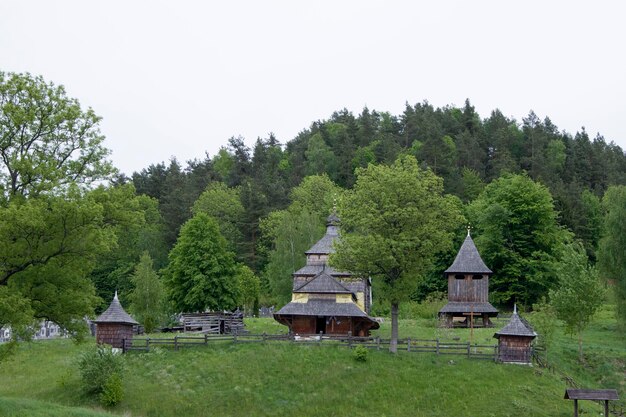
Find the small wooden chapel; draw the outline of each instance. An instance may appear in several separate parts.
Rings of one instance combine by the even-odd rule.
[[[444,273],[448,280],[448,302],[439,312],[439,316],[444,319],[446,326],[493,327],[490,318],[498,316],[498,310],[490,304],[488,299],[489,291],[489,278],[493,273],[484,263],[472,239],[469,227],[467,236],[457,254],[453,263]]]
[[[306,252],[306,265],[293,274],[292,300],[273,315],[275,320],[289,327],[290,333],[297,334],[321,334],[368,336],[370,331],[379,327],[378,323],[369,316],[371,301],[371,284],[369,278],[357,277],[348,272],[337,271],[328,265],[329,256],[334,251],[333,244],[339,237],[339,217],[333,213],[327,218],[327,227],[325,235]]]
[[[538,336],[529,323],[518,315],[516,306],[515,304],[514,311],[508,324],[503,328],[494,334],[494,338],[498,339],[498,352],[497,361],[508,363],[532,364],[532,342]]]
[[[140,324],[130,316],[122,307],[116,291],[113,299],[107,310],[94,320],[96,324],[96,340],[98,344],[108,344],[115,348],[124,348],[125,339],[127,341],[132,340],[133,334],[133,326]]]

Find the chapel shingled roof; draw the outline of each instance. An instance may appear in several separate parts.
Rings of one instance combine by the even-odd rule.
[[[120,303],[116,291],[113,299],[110,305],[106,311],[102,313],[99,317],[94,320],[95,323],[116,323],[131,324],[135,325],[139,323],[132,318],[123,308]]]
[[[479,253],[469,233],[458,252],[454,261],[450,267],[444,272],[447,273],[468,273],[487,274],[491,274],[492,272],[485,264],[481,258]]]
[[[533,330],[529,323],[518,315],[516,308],[515,309],[508,324],[503,328],[499,331],[494,334],[494,338],[498,338],[503,335],[511,336],[515,336],[536,337],[537,333]]]
[[[296,293],[353,293],[324,270],[323,270],[310,281],[304,283],[292,292]]]
[[[311,316],[332,316],[369,318],[366,313],[362,310],[353,302],[338,303],[334,300],[322,299],[309,299],[307,303],[295,302],[290,302],[280,309],[275,315],[288,315]]]
[[[339,226],[340,220],[336,213],[332,213],[327,219],[327,227],[325,235],[317,242],[307,251],[305,253],[306,255],[313,254],[329,254],[334,252],[333,245],[334,241],[339,238]]]

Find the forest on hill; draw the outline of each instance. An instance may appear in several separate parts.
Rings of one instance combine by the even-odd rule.
[[[269,232],[266,221],[274,212],[286,210],[298,197],[293,194],[308,176],[330,179],[322,190],[309,189],[312,198],[321,200],[301,202],[318,217],[317,233],[297,245],[301,253],[294,253],[301,265],[304,261],[303,251],[322,234],[323,217],[328,214],[333,197],[324,194],[332,193],[336,199],[342,189],[349,189],[355,183],[355,169],[370,164],[390,164],[401,155],[413,155],[421,165],[443,178],[445,192],[456,196],[467,205],[476,199],[488,184],[507,174],[522,174],[549,189],[558,226],[569,231],[584,244],[591,262],[595,263],[598,245],[602,232],[600,199],[611,185],[626,185],[626,156],[620,147],[600,136],[591,139],[583,129],[573,136],[560,130],[547,117],[542,121],[532,111],[521,122],[508,118],[496,109],[486,118],[482,118],[467,99],[463,108],[451,107],[436,108],[426,102],[406,106],[403,114],[395,115],[366,108],[357,116],[345,110],[337,111],[327,120],[316,121],[283,146],[272,136],[258,139],[252,148],[246,147],[243,138],[233,138],[213,157],[190,161],[184,166],[175,160],[153,164],[128,178],[118,178],[119,183],[132,182],[138,194],[149,196],[157,200],[164,227],[162,254],[153,253],[158,265],[166,265],[165,252],[175,243],[181,225],[193,215],[194,204],[208,187],[213,189],[213,198],[218,198],[216,183],[222,184],[238,196],[237,208],[217,215],[236,230],[236,237],[232,238],[237,257],[263,278],[269,268],[274,273],[271,254],[281,245],[275,230]],[[417,295],[422,299],[431,290],[445,290],[445,280],[437,279],[455,254],[453,250],[441,255],[440,267]],[[272,278],[265,275],[266,298],[273,301],[268,282]]]
[[[496,305],[509,306],[516,302],[530,308],[558,286],[565,258],[598,271],[621,294],[626,294],[626,269],[624,231],[626,200],[626,155],[620,147],[598,135],[591,139],[583,128],[574,135],[561,131],[548,117],[541,119],[531,111],[521,122],[507,117],[498,109],[486,117],[478,115],[468,98],[463,107],[446,106],[438,109],[427,102],[407,104],[401,115],[365,108],[357,115],[343,109],[304,128],[298,135],[283,145],[271,134],[248,147],[242,137],[231,137],[217,153],[182,163],[174,159],[150,165],[129,177],[118,173],[107,159],[109,152],[98,130],[99,119],[92,110],[82,110],[77,100],[66,97],[64,89],[35,76],[0,73],[1,186],[3,190],[0,273],[0,307],[6,322],[23,329],[29,320],[47,318],[76,331],[76,318],[105,307],[116,289],[134,314],[146,320],[153,310],[251,309],[259,305],[283,305],[291,296],[291,273],[304,265],[304,251],[323,235],[326,217],[372,166],[416,165],[417,172],[432,172],[455,213],[446,226],[454,237],[439,248],[408,290],[407,299],[420,301],[447,288],[441,273],[451,263],[469,225],[485,263],[494,271],[491,294]],[[139,291],[147,285],[160,308],[140,305],[146,294]],[[194,277],[203,277],[203,283],[193,283]],[[626,306],[617,309],[626,318]],[[162,316],[148,318],[160,322]]]

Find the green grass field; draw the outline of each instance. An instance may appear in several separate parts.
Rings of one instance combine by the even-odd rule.
[[[572,416],[572,403],[562,399],[566,384],[558,374],[535,367],[497,364],[489,361],[470,360],[462,356],[439,356],[429,353],[401,353],[392,355],[385,351],[369,351],[367,363],[355,362],[350,349],[340,346],[324,345],[320,346],[276,342],[264,344],[223,344],[195,347],[182,350],[154,349],[149,353],[132,352],[126,355],[125,398],[120,404],[106,411],[117,415],[134,416],[503,416]],[[0,416],[107,416],[95,398],[87,397],[82,390],[76,363],[79,354],[93,346],[93,340],[78,346],[68,340],[52,340],[22,344],[17,353],[0,365]],[[610,310],[601,311],[585,335],[587,362],[583,367],[576,363],[576,340],[560,333],[551,355],[559,367],[589,388],[620,387],[620,397],[624,398],[626,342],[616,334]],[[425,320],[402,320],[400,336],[414,338],[455,337],[465,342],[469,336],[469,329],[438,329]],[[277,333],[285,329],[268,319],[247,320],[247,328],[254,332]],[[492,345],[494,329],[475,329],[473,341]],[[590,415],[599,415],[601,407],[584,401],[581,408]],[[381,337],[388,337],[389,327],[386,321],[378,332]]]

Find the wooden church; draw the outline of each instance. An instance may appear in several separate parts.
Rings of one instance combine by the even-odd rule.
[[[448,280],[448,302],[439,312],[439,316],[444,319],[447,326],[455,326],[493,327],[490,318],[498,316],[498,310],[488,302],[489,284],[489,278],[493,273],[484,263],[471,237],[468,228],[468,233],[452,265],[444,273]]]
[[[369,278],[356,277],[347,272],[337,271],[328,265],[328,259],[333,250],[333,244],[339,237],[339,218],[333,213],[327,218],[327,227],[325,235],[306,252],[306,265],[293,274],[292,301],[275,313],[274,318],[279,322],[289,327],[291,334],[322,334],[365,336],[369,335],[370,330],[378,328],[379,324],[369,316],[371,304],[371,284]]]

